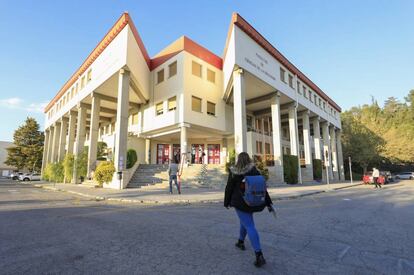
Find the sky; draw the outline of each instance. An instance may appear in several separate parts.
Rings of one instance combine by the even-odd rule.
[[[222,56],[232,12],[238,12],[293,63],[345,110],[349,108],[371,102],[372,95],[380,104],[391,95],[402,100],[414,86],[414,19],[414,1],[361,0],[263,1],[234,0],[182,1],[105,0],[97,1],[46,1],[0,0],[0,140],[12,141],[14,131],[29,116],[36,118],[43,129],[44,119],[43,109],[89,54],[123,12],[129,12],[150,55],[154,55],[182,35],[186,35],[218,55]]]

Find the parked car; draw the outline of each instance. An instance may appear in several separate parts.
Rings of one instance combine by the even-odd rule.
[[[384,173],[385,178],[386,176],[387,183],[392,182],[393,182],[395,181],[394,177],[391,173],[390,171],[384,171],[381,173]]]
[[[18,180],[20,175],[24,175],[23,174],[22,172],[12,172],[10,175],[10,179],[13,180]]]
[[[403,172],[395,174],[395,178],[398,179],[414,179],[414,172]]]
[[[372,171],[371,171],[364,174],[362,179],[364,184],[374,184],[374,180],[372,175]],[[388,181],[386,177],[383,172],[380,172],[380,176],[378,178],[378,183],[380,184],[384,184],[388,183]]]
[[[37,173],[32,173],[34,174],[25,173],[27,174],[23,174],[19,176],[19,180],[22,181],[40,181],[41,179],[41,175]]]

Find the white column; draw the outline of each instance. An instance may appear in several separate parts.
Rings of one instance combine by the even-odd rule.
[[[47,164],[48,158],[48,152],[50,135],[50,131],[49,129],[45,129],[44,134],[45,137],[44,141],[43,152],[42,165],[41,172],[43,176],[43,172]]]
[[[272,127],[272,131],[273,153],[275,172],[276,175],[275,180],[278,182],[284,182],[283,167],[283,156],[281,138],[282,138],[281,133],[281,125],[280,102],[280,95],[276,94],[275,96],[271,98],[271,105]]]
[[[91,118],[90,125],[89,139],[88,156],[88,162],[87,173],[88,177],[91,177],[92,172],[96,169],[97,151],[98,134],[99,126],[100,101],[100,98],[95,94],[93,94],[92,97]]]
[[[307,176],[307,180],[313,180],[313,170],[312,157],[310,139],[310,134],[309,111],[305,111],[302,113],[303,133],[304,146],[305,162],[306,167],[305,169]]]
[[[129,99],[130,73],[127,69],[120,69],[118,77],[118,86],[117,109],[117,113],[115,129],[115,153],[114,162],[115,168],[117,172],[123,172],[126,168],[127,139],[128,133],[128,121]],[[119,190],[123,188],[123,186],[119,186]]]
[[[265,137],[264,120],[264,118],[261,118],[261,122],[262,134],[262,146],[261,151],[262,149],[262,159],[265,160],[265,146],[266,142]]]
[[[319,116],[317,117],[315,117],[312,122],[313,124],[313,133],[314,143],[315,155],[315,159],[322,160],[321,153],[321,147],[320,124],[320,120]]]
[[[335,127],[332,125],[330,128],[330,137],[332,156],[332,165],[333,175],[333,179],[337,181],[339,180],[338,167],[337,157],[336,138]]]
[[[187,127],[185,126],[181,126],[180,133],[180,146],[181,158],[184,153],[186,157],[186,160],[188,160],[188,151],[187,142],[188,144],[187,135]]]
[[[52,154],[53,142],[54,132],[55,130],[53,125],[52,124],[49,128],[49,140],[47,150],[47,162],[48,164],[52,162]]]
[[[298,128],[297,117],[297,113],[296,109],[294,105],[293,105],[288,108],[289,117],[289,123],[290,143],[290,147],[291,155],[295,155],[299,157],[298,136]]]
[[[66,137],[68,122],[67,118],[63,117],[61,120],[60,138],[59,142],[58,157],[58,161],[63,161],[65,155]]]
[[[86,107],[81,103],[79,103],[77,107],[78,109],[77,119],[76,140],[76,147],[74,151],[74,155],[75,159],[74,166],[73,177],[72,182],[75,183],[79,183],[79,177],[78,179],[76,160],[80,155],[84,149],[85,138],[86,126]]]
[[[73,154],[74,152],[74,148],[76,123],[77,117],[76,112],[72,111],[70,111],[69,116],[68,135],[67,153]]]
[[[59,144],[61,124],[60,122],[55,122],[54,127],[53,139],[52,154],[52,163],[54,163],[58,161],[58,156]]]
[[[235,148],[236,154],[247,151],[247,137],[246,132],[247,134],[246,114],[245,93],[245,86],[243,74],[243,69],[236,69],[233,73],[233,98],[234,108],[233,106],[234,112],[234,128]]]
[[[339,179],[341,180],[345,180],[344,168],[343,157],[342,147],[341,138],[341,131],[339,128],[336,132],[337,138],[336,136],[337,144],[337,153],[338,161],[339,175]]]
[[[331,180],[333,180],[332,168],[331,161],[331,152],[329,136],[329,122],[323,122],[322,125],[323,143],[324,161],[326,169],[328,169],[328,173],[330,181]]]
[[[147,164],[151,164],[151,140],[147,138],[146,140],[145,138],[145,163]]]

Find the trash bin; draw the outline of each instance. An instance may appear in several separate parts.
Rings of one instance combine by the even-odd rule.
[[[117,180],[122,180],[122,171],[118,172],[117,173]]]

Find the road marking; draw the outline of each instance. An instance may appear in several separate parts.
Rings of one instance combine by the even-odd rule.
[[[351,247],[352,246],[346,246],[348,247],[344,247],[346,248],[340,253],[338,257],[338,261],[342,261],[343,257],[344,257]]]
[[[10,192],[14,192],[18,193],[20,191],[16,190],[7,190]]]
[[[345,201],[350,201],[352,199],[346,198],[342,199]]]

